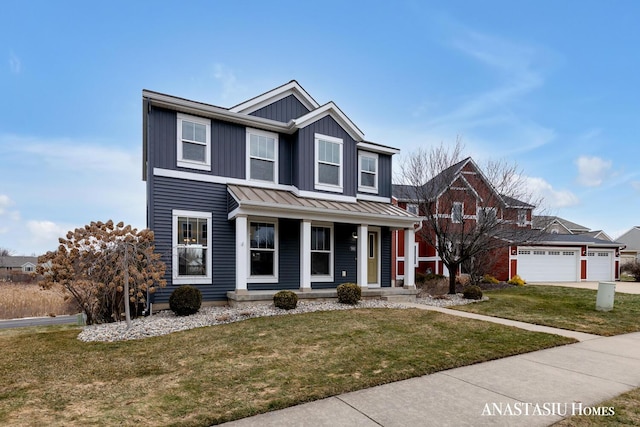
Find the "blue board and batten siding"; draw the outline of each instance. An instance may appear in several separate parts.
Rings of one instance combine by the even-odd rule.
[[[287,124],[290,120],[298,118],[310,112],[295,96],[290,95],[282,99],[272,103],[249,114],[251,115],[269,119],[279,121]]]
[[[172,231],[172,210],[176,209],[181,210],[212,212],[211,235],[212,245],[210,249],[212,256],[212,281],[214,285],[194,285],[201,290],[204,300],[225,300],[227,291],[235,290],[235,223],[227,219],[227,192],[226,185],[222,184],[205,183],[161,177],[155,177],[154,181],[153,196],[155,207],[152,222],[149,226],[154,230],[156,242],[156,251],[161,254],[167,268],[165,278],[170,286],[172,282],[172,247],[173,238]],[[160,289],[154,296],[154,303],[167,302],[174,287],[168,286],[164,289]]]

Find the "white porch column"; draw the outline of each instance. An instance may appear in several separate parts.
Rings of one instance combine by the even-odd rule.
[[[247,224],[247,216],[238,216],[235,221],[236,243],[236,286],[235,284],[236,293],[247,293],[247,286],[248,258],[247,235],[248,231]]]
[[[404,246],[404,288],[415,288],[415,264],[414,255],[415,237],[415,233],[413,228],[407,228],[403,230],[405,235]]]
[[[302,220],[300,227],[300,291],[311,291],[311,221],[307,220]]]
[[[357,284],[362,288],[367,288],[368,286],[368,228],[366,224],[358,226],[357,251]]]

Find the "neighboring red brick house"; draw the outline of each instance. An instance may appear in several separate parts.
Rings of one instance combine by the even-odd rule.
[[[415,214],[426,216],[424,211],[426,205],[437,211],[438,217],[446,219],[452,223],[464,223],[464,227],[476,227],[478,219],[485,215],[490,215],[513,229],[515,238],[504,237],[504,246],[492,250],[486,258],[492,265],[491,274],[499,280],[507,280],[517,274],[531,282],[598,280],[614,280],[619,278],[619,254],[622,244],[590,236],[587,228],[583,234],[564,234],[533,231],[532,224],[539,218],[533,216],[534,206],[497,193],[471,158],[467,158],[448,168],[421,187],[402,185],[393,185],[393,194],[398,206]],[[431,232],[431,241],[435,241],[433,231],[429,231],[429,221],[423,221],[423,229],[415,234],[415,244],[408,260],[417,273],[433,273],[449,275],[435,247],[427,243],[420,235]],[[407,261],[403,230],[394,233],[393,258],[393,272],[396,282],[403,280]],[[431,201],[427,204],[419,202],[426,199]],[[526,244],[508,243],[530,241]]]

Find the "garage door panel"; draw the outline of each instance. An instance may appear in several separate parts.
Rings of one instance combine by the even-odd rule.
[[[530,282],[572,282],[578,280],[578,250],[565,249],[563,250],[543,248],[532,248],[518,250],[518,274],[524,279]]]
[[[614,255],[613,251],[599,250],[597,251],[589,251],[587,259],[587,280],[592,281],[608,281],[613,280],[613,269]]]

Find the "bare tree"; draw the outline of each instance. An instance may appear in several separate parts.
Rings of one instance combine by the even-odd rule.
[[[442,144],[427,150],[421,149],[405,157],[401,164],[400,172],[396,179],[402,184],[398,186],[400,199],[418,204],[419,213],[423,218],[423,227],[417,234],[428,244],[434,247],[443,263],[449,271],[449,294],[455,294],[455,275],[463,263],[480,259],[485,255],[505,247],[537,240],[542,232],[531,229],[532,209],[541,203],[541,199],[536,199],[528,189],[523,176],[517,166],[501,161],[488,161],[482,169],[470,157],[462,158],[463,147],[459,138],[453,146],[447,147]]]
[[[154,236],[152,231],[145,229],[140,231],[122,223],[115,224],[110,220],[105,223],[93,221],[90,225],[67,232],[66,238],[59,238],[60,245],[56,251],[47,253],[39,258],[37,272],[43,276],[42,287],[49,288],[58,284],[68,291],[85,313],[89,324],[117,320],[121,320],[123,312],[128,325],[131,320],[130,307],[146,303],[148,293],[153,293],[157,287],[163,287],[167,284],[164,279],[165,265],[160,259],[160,255],[154,252]]]
[[[7,248],[4,248],[0,247],[0,256],[4,257],[7,256],[12,256],[14,252],[11,250]]]

